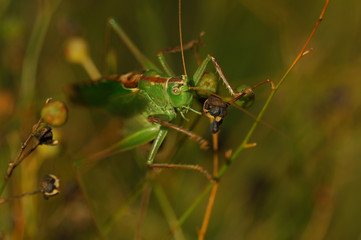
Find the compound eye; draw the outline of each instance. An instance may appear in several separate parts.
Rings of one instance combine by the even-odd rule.
[[[176,86],[172,88],[172,93],[175,95],[179,95],[180,94],[180,90],[178,86]]]

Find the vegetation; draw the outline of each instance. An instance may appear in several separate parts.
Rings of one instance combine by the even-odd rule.
[[[113,33],[107,36],[106,25],[108,17],[115,17],[135,43],[151,61],[155,62],[158,51],[179,44],[177,1],[77,1],[43,0],[36,3],[29,1],[1,1],[0,6],[0,48],[2,57],[0,67],[0,178],[6,178],[10,162],[16,160],[22,145],[30,135],[36,135],[33,125],[45,117],[40,112],[47,98],[65,101],[69,110],[67,124],[52,128],[52,133],[58,142],[57,146],[39,146],[19,164],[5,183],[1,182],[0,213],[0,239],[87,239],[91,238],[112,239],[195,239],[203,221],[212,184],[202,175],[194,171],[176,170],[150,171],[145,163],[150,145],[110,156],[77,170],[74,166],[74,160],[104,149],[134,130],[137,126],[101,110],[84,108],[70,103],[65,93],[70,84],[83,82],[91,78],[81,66],[68,61],[64,53],[66,43],[70,38],[79,37],[86,41],[90,59],[102,75],[128,72],[142,69],[127,47]],[[349,5],[331,1],[324,19],[309,45],[313,50],[294,67],[265,109],[270,90],[267,85],[255,89],[256,101],[249,111],[256,116],[265,108],[263,119],[253,131],[254,118],[234,107],[229,108],[218,137],[220,166],[227,166],[220,179],[205,238],[206,239],[355,239],[360,236],[358,223],[361,217],[358,188],[361,181],[358,173],[361,167],[359,162],[360,128],[358,121],[360,100],[358,92],[359,60],[358,35],[361,15],[357,11],[361,6],[357,1]],[[201,59],[210,54],[216,57],[232,86],[247,84],[252,86],[270,78],[277,85],[302,48],[314,26],[325,1],[211,1],[182,2],[182,25],[184,42],[197,39],[204,30],[203,44],[199,49]],[[185,139],[178,146],[179,133],[171,132],[156,158],[157,162],[198,164],[212,172],[213,152],[201,150],[198,144]],[[60,178],[60,194],[47,200],[37,194],[13,199],[17,196],[39,190],[39,181],[49,174],[53,174]],[[195,125],[193,131],[212,142],[208,119],[202,116]],[[184,73],[180,54],[170,54],[165,57],[178,75]],[[198,64],[191,52],[185,52],[186,71],[193,74]],[[255,147],[244,149],[243,141],[251,129],[251,134],[245,143],[256,143]],[[220,86],[220,96],[228,96],[224,86]],[[222,165],[231,159],[232,165]]]

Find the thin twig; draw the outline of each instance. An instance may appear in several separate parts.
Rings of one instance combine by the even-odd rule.
[[[209,197],[208,203],[205,214],[203,220],[202,226],[198,233],[198,240],[203,240],[205,236],[210,218],[212,211],[219,183],[217,180],[213,186],[212,185],[211,193]],[[219,160],[218,147],[218,136],[219,132],[216,133],[212,135],[213,139],[213,175],[215,178],[218,174],[218,164]]]
[[[177,217],[175,211],[171,205],[165,193],[163,188],[158,184],[154,184],[154,191],[155,195],[157,198],[161,208],[165,216],[170,227],[174,227],[173,226],[177,221]],[[174,233],[174,239],[177,240],[184,240],[185,238],[181,229],[177,229]]]
[[[25,150],[34,136],[34,135],[38,130],[43,121],[42,119],[39,119],[38,123],[35,125],[32,131],[28,137],[22,145],[18,154],[15,160],[9,162],[7,171],[6,172],[5,176],[0,186],[0,196],[1,196],[4,190],[6,185],[14,170],[26,157],[36,149],[39,143],[35,144],[29,151],[24,153]]]
[[[21,149],[18,155],[14,161],[9,163],[9,165],[5,179],[8,180],[16,166],[18,166],[29,154],[35,150],[38,145],[39,144],[34,145],[28,152],[24,153],[24,151],[34,136],[43,120],[41,119],[40,118],[37,124],[36,124],[31,133],[23,144],[22,143]]]
[[[141,199],[140,209],[139,212],[138,219],[135,232],[135,240],[141,240],[142,238],[141,233],[142,227],[146,213],[147,212],[150,195],[152,191],[152,186],[149,182],[147,183],[146,184],[144,190],[143,188],[143,193]]]
[[[102,231],[99,223],[96,218],[90,201],[89,197],[86,193],[86,191],[85,186],[81,177],[81,175],[78,168],[74,167],[73,168],[74,172],[77,183],[77,184],[87,206],[91,215],[91,217],[95,230],[97,233],[98,238],[102,240],[105,239],[106,239]]]
[[[34,195],[42,192],[39,190],[37,190],[29,193],[25,193],[15,196],[4,199],[0,199],[0,204],[5,203],[12,200],[21,198],[27,196]]]

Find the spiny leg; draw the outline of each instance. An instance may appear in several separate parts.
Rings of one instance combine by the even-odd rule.
[[[202,39],[205,33],[206,32],[201,32],[198,39],[196,40],[192,40],[185,44],[184,43],[183,50],[188,50],[201,45],[203,44]],[[173,53],[180,52],[181,50],[180,46],[174,46],[176,47],[171,47],[160,51],[158,52],[158,56],[167,53]]]
[[[173,71],[169,66],[165,59],[164,54],[167,53],[174,53],[182,51],[180,46],[176,46],[174,47],[169,48],[159,51],[157,55],[158,57],[158,59],[166,73],[167,74],[171,76],[175,76],[174,72]],[[198,64],[200,63],[198,52],[196,47],[200,46],[202,43],[202,37],[203,37],[205,33],[203,32],[201,32],[199,36],[198,40],[193,40],[187,43],[183,46],[183,50],[187,50],[194,49],[194,53],[196,57]]]
[[[193,76],[193,80],[196,86],[204,73],[207,66],[211,60],[214,66],[221,78],[227,89],[230,93],[233,96],[237,96],[237,95],[236,91],[232,88],[225,76],[218,62],[214,56],[210,55],[208,55],[204,61],[202,63],[194,74]]]
[[[198,84],[202,77],[209,62],[212,61],[213,64],[218,73],[230,94],[235,97],[235,98],[230,101],[230,105],[231,104],[246,95],[252,94],[253,89],[257,87],[266,83],[270,83],[271,87],[273,91],[276,87],[274,83],[271,80],[267,79],[266,80],[262,82],[257,84],[251,88],[247,88],[243,90],[240,92],[235,91],[230,84],[226,78],[217,60],[214,56],[210,55],[208,55],[204,61],[202,63],[194,74],[193,76],[193,80],[196,86]]]
[[[193,140],[200,144],[200,147],[205,150],[208,148],[208,141],[204,139],[200,136],[188,130],[187,130],[175,125],[168,122],[166,122],[151,116],[149,116],[148,119],[150,122],[159,124],[165,127],[173,129],[186,135],[192,139]]]
[[[153,163],[151,164],[147,163],[147,165],[153,168],[162,168],[173,169],[177,169],[192,170],[197,171],[205,175],[206,178],[210,181],[214,181],[214,179],[212,175],[208,173],[208,171],[203,168],[203,167],[199,165],[183,164],[178,164],[160,163]]]
[[[154,141],[149,155],[147,161],[147,166],[154,168],[158,168],[179,169],[192,170],[200,172],[206,176],[209,181],[213,181],[213,178],[211,174],[201,166],[197,165],[181,164],[156,163],[153,163],[156,154],[166,135],[168,130],[162,127]],[[151,116],[147,118],[151,122],[159,124],[166,128],[170,128],[185,134],[200,144],[201,148],[205,148],[209,143],[201,137],[189,131],[172,124],[162,121]]]

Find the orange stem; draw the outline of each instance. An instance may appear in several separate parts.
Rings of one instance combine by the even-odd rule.
[[[207,208],[205,214],[203,221],[202,226],[198,233],[198,240],[203,240],[205,236],[209,222],[213,207],[218,187],[218,182],[215,182],[213,186],[212,185],[211,193],[209,197]],[[219,160],[218,149],[218,133],[220,132],[218,132],[212,135],[213,139],[213,175],[215,178],[218,174],[218,164]]]

